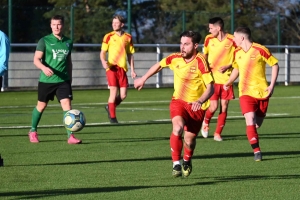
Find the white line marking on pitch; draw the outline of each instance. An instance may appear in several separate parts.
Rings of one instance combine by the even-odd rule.
[[[171,120],[169,119],[162,119],[158,120],[153,120],[129,121],[119,121],[121,125],[128,124],[128,125],[133,124],[139,124],[152,123],[167,122],[171,122]],[[31,126],[10,126],[6,127],[0,127],[0,129],[16,129],[31,128]],[[86,126],[90,126],[107,125],[111,125],[109,122],[101,122],[99,123],[87,123]],[[290,115],[287,113],[270,113],[266,115],[270,117],[275,116],[285,116]],[[40,125],[39,128],[44,128],[59,127],[63,127],[63,125],[61,124],[58,124],[54,125]],[[241,115],[237,116],[229,116],[226,118],[231,119],[236,119],[241,118],[241,119],[245,118]],[[217,117],[213,117],[213,119],[217,119]],[[116,125],[114,124],[112,125],[114,126]]]

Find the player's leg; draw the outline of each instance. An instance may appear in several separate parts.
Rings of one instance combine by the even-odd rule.
[[[208,109],[206,111],[204,120],[202,124],[201,133],[204,138],[207,138],[209,133],[209,125],[211,120],[214,115],[214,114],[218,108],[218,103],[220,96],[219,98],[220,88],[218,85],[219,84],[214,84],[214,94],[211,96],[210,101],[210,105]]]
[[[61,107],[63,111],[63,118],[68,111],[72,109],[71,102],[73,98],[72,90],[70,82],[63,82],[65,83],[58,84],[57,88],[56,93],[57,98],[60,103]],[[68,138],[68,143],[71,144],[80,144],[82,141],[76,138],[75,137],[73,133],[69,130],[66,130]]]
[[[30,142],[34,143],[38,143],[39,141],[38,137],[37,128],[43,113],[47,106],[49,100],[53,100],[54,98],[54,93],[51,89],[51,85],[46,83],[43,83],[39,82],[38,85],[38,99],[36,107],[34,107],[32,113],[31,128],[28,134]]]
[[[218,107],[218,100],[210,100],[210,106],[206,111],[205,117],[203,122],[202,124],[201,133],[204,138],[207,138],[209,134],[209,125],[212,118],[214,114]]]
[[[108,113],[108,117],[111,123],[118,123],[116,117],[116,106],[115,102],[117,94],[118,94],[119,88],[115,86],[110,86],[110,95],[108,100],[108,104],[106,108],[106,109]]]
[[[254,154],[254,160],[257,161],[261,161],[262,159],[261,152],[259,144],[259,138],[256,126],[256,115],[255,113],[258,108],[257,101],[253,97],[247,96],[241,96],[240,99],[240,104],[242,112],[245,118],[246,124],[246,134],[249,142],[253,150]]]
[[[180,162],[182,149],[183,145],[182,136],[184,129],[184,119],[180,116],[176,116],[172,118],[172,132],[170,137],[170,141],[171,153],[173,164],[173,169],[172,173],[173,177],[177,177],[182,175]]]
[[[192,158],[194,151],[194,150],[196,146],[196,138],[197,134],[187,131],[185,131],[184,136],[184,151],[182,167],[182,172],[184,177],[188,177],[192,172]]]
[[[180,159],[181,159],[181,154],[183,146],[182,135],[184,131],[185,122],[184,117],[185,115],[186,117],[186,112],[184,108],[183,102],[179,100],[172,100],[170,104],[170,114],[172,121],[172,132],[170,136],[170,144],[172,160],[173,164],[172,175],[174,177],[178,177],[182,175]]]
[[[196,140],[197,134],[199,131],[201,127],[201,123],[198,121],[202,122],[204,118],[205,114],[205,110],[199,110],[196,112],[191,111],[191,109],[188,110],[189,116],[187,120],[186,119],[186,124],[184,136],[184,152],[183,157],[182,172],[184,177],[188,177],[192,172],[192,158],[196,145]]]
[[[108,117],[111,123],[118,123],[116,119],[116,109],[115,100],[117,96],[119,89],[119,87],[117,77],[117,67],[111,67],[107,72],[106,70],[106,74],[109,87],[110,93],[108,100],[108,104],[105,107],[106,112],[107,110],[108,116]]]
[[[118,67],[118,84],[120,88],[119,95],[117,95],[115,101],[115,105],[118,106],[127,96],[128,80],[127,75],[123,68]]]
[[[223,129],[226,123],[227,114],[229,103],[229,101],[235,98],[234,95],[233,86],[229,86],[231,87],[227,89],[229,90],[224,90],[223,85],[219,85],[220,88],[218,89],[221,91],[220,98],[220,112],[218,116],[216,128],[214,135],[214,140],[217,141],[221,141],[223,140],[221,136]]]
[[[229,100],[220,99],[220,112],[218,116],[216,128],[214,135],[214,140],[217,141],[223,141],[222,137],[221,136],[222,132],[226,122],[228,106],[229,104]]]

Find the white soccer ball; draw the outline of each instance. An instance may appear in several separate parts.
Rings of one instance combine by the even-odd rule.
[[[86,120],[84,115],[83,112],[80,111],[75,109],[71,109],[73,110],[70,110],[65,114],[63,119],[63,123],[66,129],[71,131],[73,132],[77,132],[83,129],[86,123]]]

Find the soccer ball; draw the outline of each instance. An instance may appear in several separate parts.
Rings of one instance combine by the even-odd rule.
[[[71,131],[73,132],[77,132],[83,129],[86,123],[86,120],[84,115],[83,112],[80,111],[75,109],[71,109],[73,110],[70,110],[65,114],[63,119],[63,123],[66,129]]]

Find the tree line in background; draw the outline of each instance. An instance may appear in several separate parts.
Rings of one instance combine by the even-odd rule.
[[[50,33],[50,18],[55,14],[61,14],[65,16],[66,24],[65,35],[70,36],[71,32],[71,22],[73,17],[74,25],[74,43],[101,43],[104,34],[112,30],[111,23],[113,14],[120,14],[127,18],[127,6],[128,0],[25,0],[11,0],[12,4],[12,43],[35,43],[43,36]],[[223,18],[225,22],[225,30],[231,33],[231,17],[230,0],[131,0],[131,31],[135,43],[146,44],[177,44],[179,41],[179,34],[184,30],[192,30],[199,31],[203,37],[202,42],[208,32],[207,28],[209,18],[219,16]],[[234,9],[234,27],[245,25],[251,28],[254,41],[267,45],[300,45],[300,4],[299,0],[235,0]],[[8,0],[0,0],[0,29],[7,33],[8,31]]]

